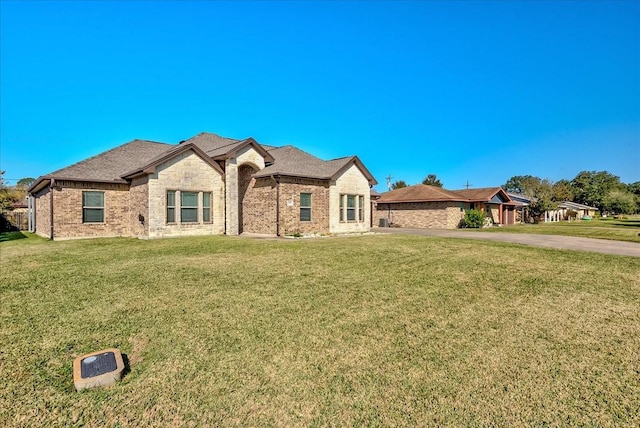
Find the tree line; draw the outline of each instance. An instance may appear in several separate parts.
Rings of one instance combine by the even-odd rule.
[[[607,171],[581,171],[572,180],[564,179],[554,182],[550,180],[530,175],[520,175],[511,177],[501,187],[508,192],[521,194],[531,199],[529,210],[533,216],[542,215],[545,211],[555,209],[560,202],[570,201],[598,208],[600,213],[621,214],[640,213],[640,181],[626,184],[621,182],[619,177]],[[435,174],[428,174],[421,184],[443,187],[442,183]],[[409,186],[401,179],[392,184],[392,189],[396,189]]]
[[[529,175],[511,177],[502,187],[505,191],[524,195],[532,199],[529,209],[533,215],[540,215],[545,211],[555,209],[558,203],[565,201],[570,201],[598,208],[600,213],[621,214],[631,214],[640,212],[640,181],[627,184],[621,182],[619,177],[607,171],[581,171],[572,180],[562,179],[556,182]]]
[[[7,186],[4,177],[5,171],[0,171],[0,211],[5,211],[11,208],[15,202],[24,202],[27,195],[27,189],[34,180],[33,178],[23,178],[17,181],[16,186]]]

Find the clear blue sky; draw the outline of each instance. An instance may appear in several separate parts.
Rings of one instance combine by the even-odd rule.
[[[476,187],[502,185],[510,176],[530,174],[553,180],[570,179],[583,170],[608,170],[627,183],[640,181],[640,2],[292,2],[0,2],[0,32],[0,167],[9,179],[43,175],[136,138],[175,143],[206,130],[236,139],[252,136],[265,145],[292,144],[325,159],[357,154],[378,180],[377,190],[384,190],[386,175],[414,184],[434,172],[449,189],[461,188],[467,180]]]

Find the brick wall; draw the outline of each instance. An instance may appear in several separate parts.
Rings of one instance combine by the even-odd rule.
[[[378,203],[376,206],[376,211],[374,215],[374,225],[378,226],[381,218],[389,219],[392,224],[397,226],[411,228],[427,228],[454,229],[458,227],[460,221],[464,216],[464,212],[461,208],[461,203],[457,202],[423,202],[421,203],[398,203],[392,204]],[[468,208],[467,204],[462,207]]]
[[[149,237],[149,195],[148,176],[133,178],[130,188],[130,225],[129,223],[130,236],[139,237]]]
[[[63,239],[87,237],[100,237],[129,236],[130,213],[128,185],[124,184],[92,183],[86,182],[57,181],[53,192],[54,208],[54,239]],[[104,192],[104,223],[83,223],[83,204],[82,191],[99,191]]]
[[[48,186],[36,194],[34,199],[35,213],[35,233],[46,238],[50,238],[50,202],[51,192]]]
[[[281,177],[280,182],[280,231],[281,235],[299,233],[303,234],[330,233],[329,226],[329,182],[325,180],[316,180],[288,177]],[[311,221],[300,221],[300,193],[311,193]]]
[[[270,178],[251,179],[249,176],[249,181],[246,185],[246,189],[242,203],[242,232],[274,235],[277,233],[276,228],[276,189],[275,182]]]

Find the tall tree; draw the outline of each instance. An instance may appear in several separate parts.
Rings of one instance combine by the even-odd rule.
[[[428,174],[422,182],[422,184],[434,186],[439,187],[443,187],[443,183],[439,180],[435,174]]]
[[[31,177],[24,177],[26,178],[22,178],[17,181],[16,186],[27,188],[35,181],[35,179]]]
[[[562,179],[553,184],[553,200],[558,202],[565,201],[573,201],[574,193],[570,180]]]
[[[605,210],[605,199],[610,192],[614,190],[623,190],[624,186],[620,181],[619,177],[612,174],[606,171],[582,171],[570,182],[574,190],[574,201],[580,203],[597,207],[600,211]]]
[[[640,181],[635,182],[627,184],[626,187],[629,192],[634,194],[636,202],[636,207],[635,211],[636,213],[640,212]]]
[[[633,193],[621,190],[612,190],[604,199],[604,208],[614,214],[632,214],[636,209],[636,200]]]
[[[503,185],[503,189],[508,192],[517,193],[525,195],[531,197],[535,196],[535,194],[538,189],[543,182],[550,184],[548,180],[533,176],[529,175],[522,176],[513,176]]]
[[[556,205],[554,199],[553,187],[550,180],[528,175],[523,176],[513,176],[507,181],[503,187],[508,192],[519,193],[527,196],[531,198],[529,206],[529,212],[535,217],[541,216],[545,211],[555,209]]]
[[[406,182],[402,180],[398,180],[392,184],[392,188],[393,190],[405,187],[407,187],[407,183]]]
[[[4,175],[6,171],[0,171],[0,211],[4,211],[12,206],[14,202],[16,202],[20,199],[18,194],[16,193],[15,189],[5,186]]]

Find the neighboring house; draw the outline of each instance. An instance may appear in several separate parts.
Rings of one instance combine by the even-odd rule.
[[[504,190],[498,187],[480,189],[451,191],[440,187],[419,184],[393,190],[382,194],[377,201],[374,224],[383,225],[393,225],[402,227],[454,229],[458,227],[465,214],[466,210],[475,208],[483,212],[496,224],[515,224],[515,209],[518,204],[511,200]]]
[[[521,194],[508,192],[507,193],[510,199],[516,204],[515,215],[515,223],[525,223],[530,221],[530,218],[528,208],[531,202],[531,198]]]
[[[563,201],[557,204],[557,209],[545,211],[538,220],[544,222],[557,222],[562,220],[579,219],[586,216],[594,216],[598,210],[598,208],[570,201]],[[524,207],[522,211],[523,216],[520,221],[517,216],[516,221],[528,222],[529,220],[533,221],[533,219],[529,217],[526,207],[528,207],[532,200],[533,199],[522,194],[512,193],[507,193],[513,201],[522,203]]]
[[[494,187],[490,188],[465,189],[453,191],[456,193],[468,198],[470,203],[470,208],[482,211],[494,224],[505,225],[512,225],[516,223],[516,208],[521,206],[521,202],[513,201],[505,191],[500,187]]]
[[[559,203],[557,209],[548,211],[545,212],[543,218],[545,222],[557,222],[563,220],[576,220],[581,219],[586,216],[593,217],[598,210],[598,208],[570,201],[564,201]]]
[[[365,232],[370,229],[370,188],[377,182],[356,156],[324,161],[292,146],[276,147],[262,145],[252,138],[238,140],[207,133],[202,133],[176,145],[140,140],[135,140],[70,166],[38,178],[29,188],[33,208],[33,229],[38,234],[52,239],[69,238],[119,236],[154,238],[171,236],[255,233],[272,235]]]

